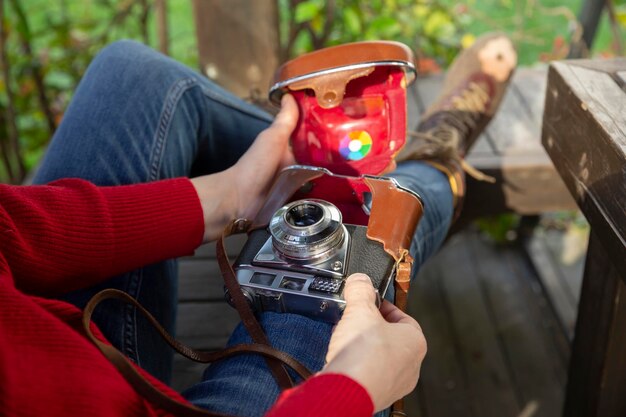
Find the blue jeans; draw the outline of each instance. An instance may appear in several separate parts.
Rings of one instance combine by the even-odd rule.
[[[69,176],[83,178],[99,185],[122,185],[182,176],[194,176],[220,171],[234,164],[248,148],[258,134],[271,123],[271,116],[231,95],[194,71],[135,42],[123,41],[109,45],[94,59],[80,84],[34,180],[38,185]],[[201,381],[183,393],[191,402],[206,409],[245,416],[261,416],[273,403],[280,392],[263,360],[256,355],[242,355],[208,366]],[[440,245],[446,234],[452,217],[452,196],[446,177],[427,164],[416,162],[401,163],[393,175],[401,184],[421,194],[426,212],[420,223],[411,247],[417,269]],[[112,343],[143,368],[167,383],[171,377],[172,353],[134,308],[113,302],[99,307],[94,320]],[[136,298],[151,311],[170,333],[175,334],[177,274],[176,260],[153,264],[111,279],[98,286],[67,294],[64,299],[82,307],[91,296],[102,288],[120,288]],[[292,314],[263,313],[260,320],[274,346],[289,353],[314,371],[322,368],[331,332],[331,325]],[[240,324],[229,339],[229,345],[250,342],[246,331]]]

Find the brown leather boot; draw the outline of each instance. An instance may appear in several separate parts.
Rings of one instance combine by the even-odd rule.
[[[480,36],[473,45],[459,54],[448,70],[439,98],[424,112],[415,132],[409,132],[409,141],[396,157],[397,161],[412,160],[424,160],[443,172],[448,176],[455,199],[455,219],[460,211],[465,190],[464,170],[481,180],[494,180],[472,168],[463,161],[465,154],[485,128],[497,110],[516,65],[517,57],[513,44],[505,34],[493,33]]]

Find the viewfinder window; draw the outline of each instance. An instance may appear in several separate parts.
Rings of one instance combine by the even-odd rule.
[[[250,283],[255,284],[257,284],[267,286],[271,286],[276,276],[277,275],[264,273],[256,272],[255,272],[250,281]]]

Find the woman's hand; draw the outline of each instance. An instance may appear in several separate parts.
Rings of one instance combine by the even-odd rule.
[[[224,228],[229,221],[239,218],[253,219],[262,206],[278,172],[284,167],[295,163],[293,155],[289,146],[289,139],[296,125],[298,117],[298,108],[292,96],[286,94],[281,101],[281,109],[274,121],[268,128],[260,133],[248,151],[231,168],[219,173],[195,178],[191,180],[197,191],[202,207],[205,225],[204,242],[212,241],[219,237]]]
[[[380,310],[375,306],[376,292],[369,278],[363,274],[354,274],[347,279],[344,295],[346,306],[343,316],[337,325],[331,338],[328,352],[326,358],[327,364],[320,373],[338,373],[347,375],[362,385],[370,395],[377,411],[387,408],[396,400],[411,392],[415,387],[418,381],[421,364],[426,353],[426,342],[418,322],[385,300]]]
[[[281,109],[270,127],[260,133],[250,148],[231,169],[237,181],[237,218],[253,219],[261,208],[278,172],[284,167],[295,164],[295,160],[289,144],[289,139],[296,125],[298,118],[298,107],[292,95],[284,95],[281,102]]]

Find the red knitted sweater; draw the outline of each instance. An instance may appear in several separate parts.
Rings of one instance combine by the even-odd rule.
[[[96,187],[82,180],[62,180],[46,186],[15,187],[0,184],[0,416],[154,416],[167,414],[141,397],[83,334],[80,323],[81,312],[72,305],[45,297],[93,285],[111,276],[157,261],[189,254],[200,244],[204,228],[201,207],[195,190],[187,179],[175,179],[146,184],[116,187]],[[340,375],[319,375],[282,394],[267,416],[372,416],[373,405],[365,389],[350,378]],[[184,401],[179,394],[150,377],[154,385],[173,398]]]

